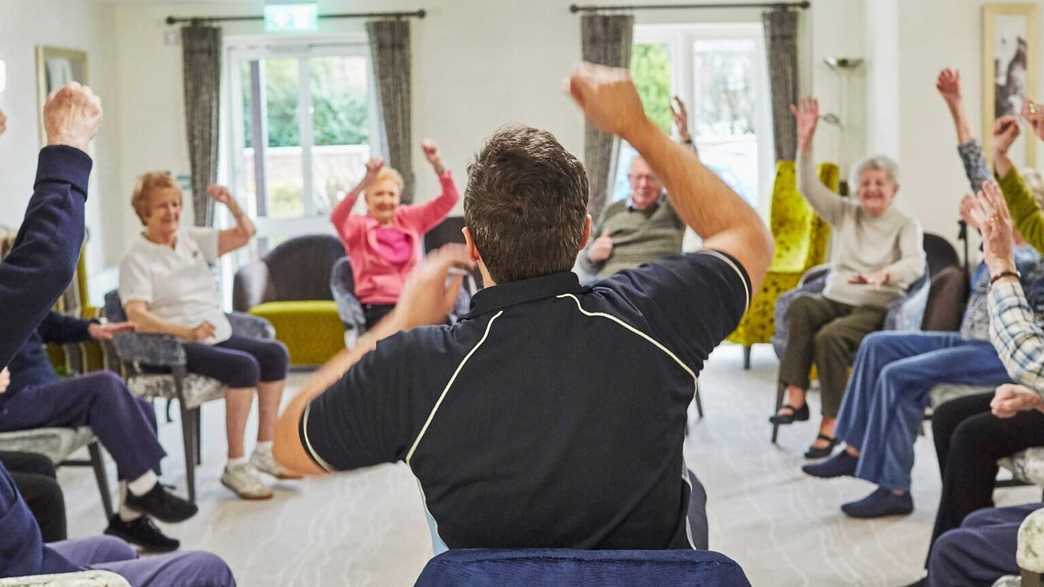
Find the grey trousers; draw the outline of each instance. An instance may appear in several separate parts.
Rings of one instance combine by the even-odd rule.
[[[809,377],[810,370],[813,365],[817,368],[820,385],[823,417],[837,418],[848,379],[848,371],[851,366],[860,343],[866,335],[881,328],[887,309],[873,306],[853,306],[834,301],[819,295],[800,296],[792,302],[789,311],[789,328],[787,345],[782,358],[778,378],[782,386],[793,385],[807,390],[810,384]]]

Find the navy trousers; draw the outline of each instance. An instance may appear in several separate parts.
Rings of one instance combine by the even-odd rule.
[[[106,370],[49,384],[28,386],[0,396],[0,432],[13,431],[45,427],[68,427],[89,426],[116,463],[119,480],[134,480],[155,467],[166,454],[156,436],[157,425],[154,409],[148,401],[134,397],[115,373]]]
[[[122,540],[107,535],[47,544],[72,563],[98,570],[107,570],[122,576],[134,587],[167,587],[182,586],[205,587],[234,587],[236,583],[230,569],[220,557],[206,552],[184,552],[138,559],[135,551]]]
[[[938,539],[933,547],[929,561],[928,586],[933,587],[950,587],[980,585],[989,585],[1002,576],[1019,574],[1016,560],[1017,538],[1019,526],[1026,517],[1044,505],[1039,502],[1020,506],[982,509],[967,516],[960,528],[948,531]]]

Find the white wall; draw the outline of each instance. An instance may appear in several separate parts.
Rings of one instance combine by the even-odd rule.
[[[120,106],[115,86],[115,46],[113,42],[112,7],[88,2],[64,0],[0,0],[0,59],[7,63],[7,89],[0,97],[0,107],[8,116],[8,131],[0,140],[0,224],[12,228],[19,226],[32,190],[40,141],[35,48],[40,44],[87,51],[91,85],[102,99],[105,116],[103,127],[93,149],[95,164],[89,190],[87,218],[91,233],[87,254],[89,270],[96,271],[118,259],[122,245],[121,213],[113,214],[109,198],[119,185],[116,143]]]

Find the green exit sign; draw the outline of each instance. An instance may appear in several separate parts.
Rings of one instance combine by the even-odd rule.
[[[286,32],[315,31],[318,27],[318,5],[314,2],[297,2],[282,0],[283,1],[266,3],[264,10],[265,28],[266,32]]]

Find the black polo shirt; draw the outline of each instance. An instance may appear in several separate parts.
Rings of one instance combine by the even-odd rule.
[[[687,408],[694,396],[697,376],[711,350],[734,329],[750,301],[750,281],[740,263],[716,250],[672,257],[622,273],[584,288],[570,272],[489,287],[475,295],[471,312],[456,325],[417,328],[384,339],[332,387],[312,401],[302,417],[301,441],[317,464],[331,472],[403,460],[418,478],[426,505],[448,547],[520,548],[535,547],[644,549],[689,548],[686,518],[690,490],[682,454]]]

